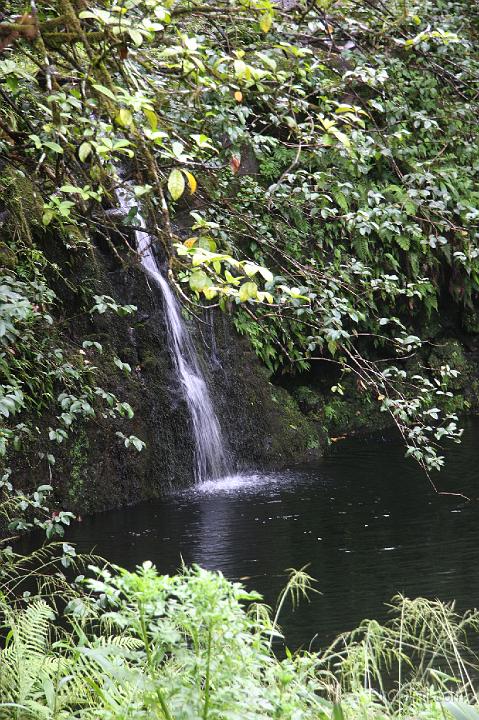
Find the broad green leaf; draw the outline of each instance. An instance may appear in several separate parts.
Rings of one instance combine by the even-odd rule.
[[[258,293],[258,288],[255,282],[246,282],[241,285],[239,292],[239,298],[241,302],[246,302],[247,300],[256,298]]]
[[[178,141],[174,141],[173,143],[172,141],[172,151],[175,156],[179,159],[181,159],[183,155],[184,147],[183,143],[182,143]]]
[[[211,285],[211,280],[206,273],[202,270],[197,270],[192,273],[189,279],[189,283],[190,287],[193,291],[199,292],[203,291]]]
[[[346,134],[341,131],[340,131],[335,127],[331,127],[330,130],[331,134],[332,134],[349,150],[351,147],[351,142],[349,138]]]
[[[134,193],[136,197],[141,197],[151,192],[153,188],[151,185],[147,184],[143,185],[136,185],[134,188]]]
[[[92,147],[90,143],[88,142],[83,142],[80,146],[79,148],[78,155],[81,162],[84,162],[89,155],[90,155],[92,151]]]
[[[267,268],[262,266],[258,267],[259,272],[265,281],[269,283],[273,281],[274,277],[272,272]]]
[[[52,220],[54,215],[52,209],[48,209],[43,213],[42,220],[44,226],[48,226]]]
[[[454,701],[456,702],[444,702],[444,709],[450,713],[455,720],[479,720],[479,713],[477,709],[466,703],[462,702]]]
[[[210,300],[216,297],[218,293],[216,289],[212,287],[207,287],[203,289],[203,293],[206,299]]]
[[[258,291],[257,295],[257,299],[261,302],[266,302],[269,304],[273,304],[274,300],[273,296],[269,292],[263,291]]]
[[[116,118],[116,122],[123,127],[127,128],[131,126],[133,119],[131,111],[125,108],[121,108]]]
[[[144,107],[143,112],[144,114],[147,119],[152,131],[154,132],[157,130],[158,124],[158,117],[155,112],[149,109],[145,108]]]
[[[92,86],[99,92],[105,95],[114,101],[118,100],[117,99],[113,92],[108,88],[102,85],[96,84]]]
[[[254,275],[258,272],[259,268],[259,266],[253,263],[247,262],[243,265],[243,269],[245,273],[248,277],[254,277]]]
[[[128,32],[128,33],[136,46],[138,47],[142,45],[143,41],[143,37],[142,33],[135,29],[129,27]]]
[[[43,145],[48,148],[52,150],[54,152],[58,154],[63,154],[63,149],[58,143],[51,141],[44,141]]]
[[[170,173],[168,180],[168,189],[173,200],[178,200],[182,195],[184,191],[185,187],[185,181],[182,173],[179,169],[175,168]]]

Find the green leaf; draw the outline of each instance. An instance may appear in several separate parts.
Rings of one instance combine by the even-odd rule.
[[[113,92],[108,88],[102,85],[96,84],[92,85],[97,91],[113,100],[114,101],[118,100],[117,99]]]
[[[191,274],[189,280],[189,284],[191,289],[196,292],[200,292],[207,288],[211,285],[211,281],[207,274],[202,270],[198,270]]]
[[[173,200],[178,200],[182,195],[185,189],[185,181],[182,172],[178,169],[174,168],[170,173],[168,180],[168,189]]]
[[[256,298],[258,294],[258,287],[256,283],[252,282],[246,282],[241,285],[239,292],[239,298],[241,302],[246,302],[247,300]]]
[[[128,32],[129,34],[134,43],[137,47],[141,46],[143,42],[143,37],[142,33],[135,29],[129,27]]]
[[[58,143],[51,141],[44,141],[43,145],[48,148],[50,149],[57,154],[63,154],[63,149]]]
[[[351,142],[348,136],[344,133],[340,131],[335,127],[331,127],[329,131],[332,134],[343,144],[346,149],[351,149]]]
[[[90,143],[86,142],[83,142],[80,146],[79,148],[78,155],[81,162],[84,162],[89,155],[90,155],[92,151],[92,147]]]
[[[178,141],[174,141],[173,143],[172,141],[172,151],[176,158],[177,158],[181,160],[183,154],[184,148],[184,144]]]
[[[216,297],[218,293],[216,289],[213,287],[207,287],[203,289],[203,293],[206,299],[210,300]]]
[[[118,124],[126,128],[130,127],[133,121],[133,117],[131,111],[125,108],[121,108],[118,114],[115,119]]]
[[[450,713],[455,720],[479,720],[479,713],[477,709],[468,704],[461,702],[444,702],[444,709]]]
[[[42,216],[42,220],[43,224],[45,227],[49,225],[53,218],[54,214],[52,210],[50,209],[46,209]]]
[[[267,268],[262,266],[259,266],[258,270],[261,275],[265,281],[269,283],[273,281],[274,277],[272,272]]]
[[[333,707],[332,718],[332,720],[345,720],[345,716],[342,707],[343,706],[339,703],[335,703]]]
[[[259,268],[256,264],[247,262],[243,265],[243,269],[245,273],[248,277],[252,277],[258,272]]]
[[[157,130],[158,124],[158,117],[155,112],[147,108],[144,108],[143,111],[144,114],[147,119],[152,131],[154,132]]]

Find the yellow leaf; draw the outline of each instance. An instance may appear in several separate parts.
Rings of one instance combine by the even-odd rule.
[[[183,170],[184,175],[186,176],[189,187],[192,194],[196,192],[197,187],[197,183],[196,179],[193,174],[186,170]]]
[[[189,248],[193,247],[196,242],[197,238],[195,237],[189,237],[183,244],[188,248]]]
[[[265,34],[268,33],[271,27],[273,18],[271,13],[265,13],[260,20],[259,24],[261,29]]]
[[[235,99],[238,103],[242,102],[243,98],[243,95],[241,91],[237,91],[234,93],[234,97]]]
[[[206,299],[210,300],[216,297],[217,295],[217,290],[213,287],[205,287],[203,290],[204,296],[205,294]]]

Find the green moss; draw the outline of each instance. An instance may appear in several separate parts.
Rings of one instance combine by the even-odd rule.
[[[5,228],[6,234],[14,239],[28,244],[32,244],[32,231],[37,227],[43,228],[42,218],[43,210],[43,202],[30,179],[20,171],[7,170],[0,178],[0,195],[7,211],[9,212]]]
[[[0,266],[4,268],[10,269],[14,269],[18,263],[18,259],[15,253],[4,243],[0,241]]]
[[[324,417],[324,400],[322,395],[317,391],[306,385],[301,385],[293,390],[293,395],[301,411],[313,420],[322,421]]]
[[[89,452],[90,446],[88,437],[84,429],[80,429],[71,445],[69,453],[69,458],[70,476],[67,491],[67,497],[73,508],[81,504],[88,511],[88,499],[85,490],[87,479],[87,472]]]
[[[279,407],[282,419],[281,427],[279,427],[273,438],[273,450],[279,454],[284,454],[286,447],[290,455],[298,457],[307,450],[317,450],[324,446],[325,442],[324,434],[320,426],[302,413],[295,399],[284,388],[274,387],[272,394],[272,399]]]

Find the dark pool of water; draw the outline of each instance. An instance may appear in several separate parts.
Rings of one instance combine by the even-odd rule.
[[[472,497],[470,503],[458,497],[435,495],[421,471],[411,462],[404,459],[401,443],[388,440],[352,440],[338,443],[328,458],[292,471],[234,478],[120,511],[109,512],[86,519],[68,532],[67,540],[77,543],[80,550],[95,550],[111,561],[130,568],[146,559],[152,560],[162,572],[173,572],[182,561],[221,571],[231,579],[243,578],[246,585],[262,592],[268,603],[273,603],[285,581],[285,569],[310,564],[309,570],[322,593],[301,606],[299,611],[282,618],[289,646],[310,645],[316,649],[337,634],[351,628],[365,617],[385,618],[387,611],[385,604],[397,592],[456,600],[462,609],[479,605],[479,421],[469,424],[463,444],[451,448],[447,469],[437,477],[437,484],[449,491],[460,491]]]

